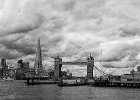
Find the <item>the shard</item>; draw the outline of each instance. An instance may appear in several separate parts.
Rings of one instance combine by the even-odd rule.
[[[43,70],[42,59],[42,54],[40,42],[40,39],[38,37],[38,41],[36,51],[36,55],[34,67],[35,69],[35,73],[37,74],[41,71]]]

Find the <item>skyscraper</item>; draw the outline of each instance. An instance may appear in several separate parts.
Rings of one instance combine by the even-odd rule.
[[[36,74],[39,74],[37,73],[41,71],[42,69],[43,71],[42,58],[42,54],[40,42],[40,39],[38,38],[37,48],[36,51],[36,55],[35,62],[34,66]]]

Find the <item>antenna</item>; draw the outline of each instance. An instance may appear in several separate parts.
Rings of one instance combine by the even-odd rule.
[[[59,57],[59,52],[57,57],[58,59]]]
[[[102,49],[101,51],[101,56],[102,54]]]
[[[90,52],[90,57],[92,57],[92,54]]]

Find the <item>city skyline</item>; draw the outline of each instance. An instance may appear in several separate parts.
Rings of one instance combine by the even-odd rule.
[[[16,65],[18,59],[22,59],[30,62],[31,67],[34,65],[36,44],[38,37],[41,39],[42,55],[43,61],[43,65],[47,67],[46,69],[53,65],[54,58],[59,54],[61,58],[65,61],[69,61],[86,60],[90,53],[97,60],[102,63],[94,63],[108,73],[120,74],[130,72],[130,70],[134,68],[139,65],[140,53],[140,18],[139,8],[140,4],[140,0],[85,0],[87,1],[81,0],[23,0],[25,1],[17,0],[12,1],[10,0],[1,0],[0,5],[0,57],[3,57],[7,59],[8,64],[12,64]],[[86,73],[86,66],[68,66],[63,69],[65,70],[68,69],[72,72],[77,75]],[[100,67],[101,64],[104,67]]]

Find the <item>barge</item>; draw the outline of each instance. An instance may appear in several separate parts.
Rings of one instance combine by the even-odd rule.
[[[42,80],[39,78],[33,77],[31,78],[27,78],[27,81],[25,83],[28,85],[34,85],[47,84],[57,84],[58,82],[59,81],[47,80]]]
[[[78,78],[76,79],[61,79],[63,80],[59,81],[58,86],[62,87],[67,86],[65,87],[72,86],[81,86],[90,85],[90,81],[89,83],[87,79],[82,79]]]

